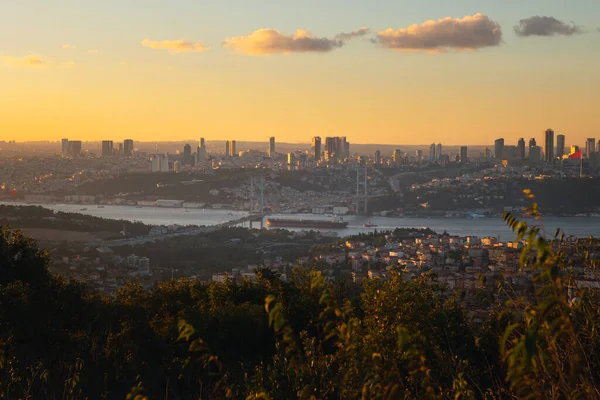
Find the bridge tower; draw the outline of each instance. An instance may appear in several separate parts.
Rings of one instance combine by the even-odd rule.
[[[251,176],[250,181],[250,229],[252,229],[252,223],[254,219],[256,204],[259,204],[260,226],[260,230],[264,229],[264,192],[265,180],[264,176],[254,177],[256,176]],[[257,189],[260,193],[256,194]]]
[[[368,169],[367,165],[361,166],[360,163],[357,167],[356,199],[356,214],[360,215],[361,213],[366,214],[368,210]]]

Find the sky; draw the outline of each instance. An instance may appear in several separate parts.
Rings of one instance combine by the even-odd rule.
[[[541,139],[546,128],[567,135],[567,144],[583,144],[587,137],[600,138],[600,2],[596,0],[185,0],[0,0],[0,140],[116,140],[161,141],[205,138],[211,140],[267,141],[271,135],[283,142],[309,142],[312,136],[345,136],[353,143],[418,144],[441,142],[450,145],[488,144],[503,136],[510,145],[520,137]]]

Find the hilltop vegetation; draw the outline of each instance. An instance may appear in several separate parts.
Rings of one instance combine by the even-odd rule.
[[[115,238],[122,237],[122,232],[124,225],[126,228],[126,236],[132,236],[145,235],[150,231],[150,227],[140,222],[132,222],[121,220],[106,219],[82,214],[74,213],[55,212],[46,208],[39,206],[22,206],[0,205],[0,226],[4,226],[8,225],[20,228],[42,228],[80,232],[105,232]]]
[[[3,228],[0,238],[0,399],[109,399],[120,398],[219,399],[223,398],[272,399],[472,399],[537,398],[592,399],[600,397],[600,304],[597,294],[576,287],[570,277],[571,267],[560,249],[560,240],[551,244],[540,238],[537,230],[507,216],[507,220],[519,237],[527,239],[528,246],[523,250],[522,267],[536,270],[532,295],[496,304],[483,324],[473,324],[461,302],[460,293],[449,292],[430,275],[408,282],[392,271],[388,281],[375,280],[366,282],[358,293],[346,282],[327,283],[319,273],[296,269],[285,283],[269,270],[258,270],[256,282],[203,285],[195,281],[170,281],[146,292],[135,282],[119,292],[116,298],[106,298],[86,290],[84,285],[49,275],[47,254],[19,232]],[[510,286],[500,286],[497,291],[510,293]],[[586,243],[579,243],[580,250],[585,253]]]

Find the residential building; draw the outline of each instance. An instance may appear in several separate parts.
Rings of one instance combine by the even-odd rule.
[[[505,142],[503,138],[502,138],[495,140],[495,158],[498,160],[503,160],[504,158],[504,146]]]
[[[467,146],[461,146],[460,151],[460,162],[463,163],[467,163],[468,161],[468,150]]]
[[[524,138],[520,138],[518,141],[517,150],[517,154],[518,158],[523,159],[524,159],[526,155],[525,148],[525,142]]]
[[[67,152],[70,157],[74,157],[75,158],[80,156],[81,155],[82,147],[82,142],[80,141],[69,141],[68,144],[68,148]]]
[[[545,133],[545,145],[544,149],[545,153],[544,155],[544,159],[548,164],[552,164],[554,161],[554,131],[551,129],[547,129]]]
[[[596,143],[595,138],[588,138],[586,142],[586,154],[587,158],[591,158],[593,153],[597,152],[595,151]]]
[[[436,147],[435,143],[433,143],[430,145],[429,160],[434,161],[437,159],[436,156]]]
[[[268,154],[270,158],[273,158],[275,155],[275,137],[270,137],[269,144],[269,149]]]
[[[316,161],[319,161],[321,158],[321,137],[315,136],[312,141],[312,148],[313,156]]]
[[[400,164],[400,163],[402,159],[402,153],[400,149],[397,149],[393,151],[393,154],[392,159],[395,164]]]
[[[565,154],[565,135],[563,134],[558,134],[556,138],[556,157],[558,158],[562,158]]]
[[[192,164],[192,157],[191,146],[190,144],[186,144],[184,147],[183,154],[183,164],[184,166],[188,166]]]
[[[106,140],[102,141],[102,156],[104,156],[104,157],[113,155],[113,141],[109,140]]]
[[[124,151],[123,149],[124,156],[129,157],[133,156],[134,148],[134,143],[132,139],[126,139],[124,142],[124,147],[123,145]]]
[[[67,138],[63,138],[61,142],[62,147],[61,148],[61,153],[63,157],[69,156],[68,155],[68,145],[69,141]]]

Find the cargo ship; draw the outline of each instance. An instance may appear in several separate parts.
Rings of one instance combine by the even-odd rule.
[[[299,219],[267,219],[266,223],[268,227],[283,228],[305,228],[328,229],[342,229],[348,227],[348,222],[339,221],[331,220],[321,220]]]

